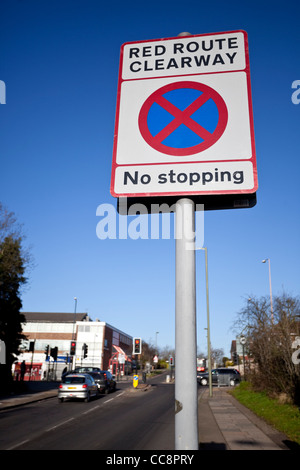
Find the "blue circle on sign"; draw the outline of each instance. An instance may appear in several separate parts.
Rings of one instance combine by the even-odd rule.
[[[147,99],[142,108],[139,117],[139,125],[142,136],[155,149],[171,155],[191,155],[209,147],[219,139],[226,127],[228,117],[227,108],[223,99],[216,91],[206,85],[195,82],[178,82],[163,87],[155,92]]]
[[[181,148],[192,147],[201,143],[205,140],[193,131],[182,122],[168,137],[161,141],[164,145],[175,148]],[[219,119],[219,113],[216,103],[210,98],[190,116],[195,121],[211,133],[215,132]],[[154,137],[173,120],[174,116],[157,103],[153,103],[148,113],[147,124],[150,132]],[[182,111],[195,101],[200,96],[204,93],[199,90],[182,88],[176,90],[172,90],[162,95],[168,101]]]

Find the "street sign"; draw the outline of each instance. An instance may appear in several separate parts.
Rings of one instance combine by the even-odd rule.
[[[143,198],[148,197],[201,195],[206,196],[255,194],[258,186],[251,95],[247,32],[242,31],[227,32],[125,43],[121,49],[111,186],[111,192],[114,197]]]
[[[125,355],[123,354],[119,354],[118,359],[119,364],[125,364]]]

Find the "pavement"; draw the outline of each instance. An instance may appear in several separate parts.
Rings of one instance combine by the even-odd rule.
[[[213,387],[212,396],[210,396],[208,387],[199,395],[198,406],[198,416],[199,450],[257,450],[300,450],[300,446],[292,442],[282,433],[276,430],[245,407],[238,402],[233,396],[228,393],[229,387]]]
[[[292,442],[283,434],[279,432],[267,424],[238,402],[233,396],[228,393],[229,387],[213,387],[212,396],[209,396],[209,389],[205,387],[199,392],[198,409],[199,450],[300,450],[300,446]],[[58,382],[48,382],[24,382],[22,391],[17,394],[4,397],[0,397],[0,411],[55,397],[57,396]],[[137,391],[146,391],[149,386],[141,386]]]

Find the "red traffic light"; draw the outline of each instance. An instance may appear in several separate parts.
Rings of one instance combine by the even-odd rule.
[[[134,348],[133,353],[136,354],[141,354],[141,339],[139,338],[134,338]]]
[[[72,341],[70,345],[70,355],[73,356],[75,355],[76,347],[76,341]]]

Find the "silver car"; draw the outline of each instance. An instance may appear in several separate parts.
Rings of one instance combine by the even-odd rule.
[[[70,374],[63,377],[62,382],[59,386],[58,393],[58,399],[61,403],[67,398],[77,398],[82,399],[86,402],[88,402],[92,396],[98,396],[98,389],[97,385],[92,377],[88,374]]]

